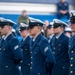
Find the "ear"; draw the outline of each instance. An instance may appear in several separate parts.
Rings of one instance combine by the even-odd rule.
[[[61,27],[61,30],[64,31],[64,29],[65,28]]]

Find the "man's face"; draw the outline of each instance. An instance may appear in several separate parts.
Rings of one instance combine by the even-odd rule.
[[[22,13],[22,16],[26,16],[26,12],[24,10]]]
[[[61,0],[62,3],[66,2],[64,1],[66,0]]]
[[[71,23],[71,28],[72,32],[75,32],[75,23],[73,23],[72,25]]]
[[[37,26],[33,26],[35,27],[29,29],[29,31],[31,36],[35,36],[38,31],[38,27]]]
[[[22,30],[21,32],[20,30],[20,35],[23,37],[27,36],[25,35],[28,34],[28,30]]]
[[[6,25],[1,27],[0,26],[1,30],[1,35],[7,35],[8,31],[8,27],[10,27]]]
[[[53,33],[56,34],[60,33],[61,31],[61,27],[56,27],[58,28],[53,28]]]
[[[53,33],[53,27],[52,27],[47,30],[48,34],[48,35],[52,35]]]

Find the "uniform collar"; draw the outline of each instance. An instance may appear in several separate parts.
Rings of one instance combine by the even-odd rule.
[[[11,33],[9,34],[2,39],[6,40],[7,38],[7,37],[11,35]]]
[[[55,35],[53,34],[48,37],[51,38]]]
[[[57,39],[60,37],[62,33],[60,35],[56,36],[56,40]]]
[[[41,34],[40,32],[39,35],[35,38],[33,38],[33,41],[39,40],[38,39]]]
[[[23,39],[24,41],[30,38],[29,34],[27,37]]]

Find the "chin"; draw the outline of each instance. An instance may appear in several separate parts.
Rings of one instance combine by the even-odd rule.
[[[32,36],[31,32],[30,35],[31,36]]]

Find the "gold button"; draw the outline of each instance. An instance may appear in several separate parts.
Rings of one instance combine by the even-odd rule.
[[[72,67],[73,65],[74,64],[69,65]]]
[[[31,65],[29,64],[28,64],[29,66]]]
[[[55,47],[54,48],[55,50]]]
[[[3,50],[5,50],[4,48]]]
[[[55,54],[55,52],[52,53]]]
[[[0,49],[1,51],[1,47]]]
[[[19,61],[22,63],[24,61]]]
[[[72,54],[74,51],[71,51]]]
[[[31,54],[33,53],[31,52],[30,52]]]
[[[32,67],[29,68],[32,69]]]
[[[73,60],[73,58],[70,59]]]
[[[8,66],[5,67],[8,68]]]
[[[31,59],[33,58],[32,56]]]
[[[73,71],[70,71],[70,73],[73,73]]]
[[[37,74],[40,75],[40,73]]]
[[[33,64],[33,62],[30,63]]]

